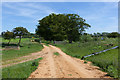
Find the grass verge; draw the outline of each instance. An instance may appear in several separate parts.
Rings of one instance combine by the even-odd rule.
[[[79,58],[80,59],[84,56],[88,55],[92,53],[98,52],[103,50],[111,48],[118,45],[117,37],[115,40],[115,38],[111,38],[103,41],[92,41],[83,43],[81,42],[75,42],[71,44],[68,43],[64,44],[59,44],[53,45],[58,47],[67,54],[73,57]],[[118,68],[118,49],[115,49],[102,53],[101,54],[90,57],[88,57],[84,63],[88,63],[86,62],[87,60],[92,62],[95,65],[100,67],[102,71],[104,71],[108,73],[107,75],[108,75],[114,78],[118,78],[118,70],[117,72]],[[111,43],[115,45],[113,46],[107,46],[104,44],[111,44]]]
[[[2,53],[2,60],[3,62],[9,60],[13,59],[24,56],[29,55],[31,53],[37,52],[42,50],[43,48],[43,46],[42,45],[38,43],[34,43],[30,41],[31,40],[27,38],[23,38],[21,42],[20,50],[3,50]],[[13,39],[13,41],[18,42],[16,41],[20,39]],[[3,41],[5,45],[6,43],[7,45],[6,40]],[[15,45],[16,45],[16,43],[12,43]],[[2,46],[4,46],[3,44]],[[12,44],[11,43],[11,45],[12,45]]]
[[[21,80],[24,80],[29,77],[31,73],[37,69],[39,63],[38,63],[41,59],[42,61],[42,57],[31,61],[30,61],[22,63],[8,67],[2,69],[2,76],[3,80],[5,80],[7,78],[21,78]]]
[[[107,75],[115,78],[118,78],[118,49],[114,49],[109,51],[108,51],[104,53],[102,53],[98,55],[93,56],[86,58],[86,60],[90,61],[94,64],[93,65],[100,67],[102,71],[104,71],[108,73]]]

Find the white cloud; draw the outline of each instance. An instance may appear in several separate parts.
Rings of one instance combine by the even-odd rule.
[[[107,19],[114,20],[114,21],[117,21],[118,17],[114,15],[117,15],[118,12],[117,12],[118,11],[117,8],[119,7],[115,5],[118,5],[117,3],[104,3],[105,5],[102,7],[99,8],[99,9],[97,9],[95,8],[95,10],[93,10],[94,12],[92,14],[86,14],[84,17],[86,20],[93,20],[96,21],[96,20],[103,20],[104,19],[105,20],[107,18]],[[116,12],[113,13],[117,13],[112,15],[111,13],[112,10],[116,9]],[[99,6],[98,5],[93,3],[93,4],[91,4],[91,6]],[[92,9],[94,9],[93,7]],[[110,14],[111,14],[111,15]],[[109,15],[110,15],[110,16]]]
[[[39,4],[40,5],[33,3],[3,3],[3,7],[5,7],[13,10],[9,11],[5,10],[3,10],[3,13],[8,14],[16,15],[17,16],[21,16],[33,18],[39,16],[41,14],[46,14],[47,15],[51,13],[58,13],[56,12],[52,9],[46,6],[41,5]]]

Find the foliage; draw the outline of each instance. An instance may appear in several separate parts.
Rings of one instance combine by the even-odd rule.
[[[36,34],[41,35],[39,36],[44,37],[45,40],[56,41],[54,40],[58,41],[66,39],[68,39],[71,44],[73,42],[71,41],[75,41],[79,40],[79,37],[80,33],[83,33],[81,32],[86,30],[84,29],[88,29],[86,28],[90,27],[90,25],[86,23],[85,24],[85,19],[81,18],[79,15],[75,14],[57,14],[57,15],[53,13],[54,14],[50,14],[50,15],[45,17],[41,20],[39,20],[39,25],[38,25],[36,30]]]
[[[107,37],[109,33],[107,32],[103,32],[101,35],[101,36],[106,37]]]
[[[17,27],[13,29],[13,33],[17,36],[22,36],[28,33],[27,29],[22,27]]]
[[[13,32],[8,31],[6,32],[2,32],[2,37],[7,40],[9,40],[8,44],[9,44],[11,39],[15,38],[15,37],[13,33]]]
[[[39,38],[39,36],[37,34],[33,33],[28,33],[24,35],[23,34],[22,38],[30,38],[34,37],[35,38]]]
[[[53,54],[58,56],[59,54],[60,53],[56,52]]]
[[[72,43],[72,41],[78,41],[79,39],[80,34],[84,31],[86,31],[84,30],[90,27],[92,27],[88,24],[84,22],[87,21],[79,16],[80,15],[74,14],[67,14],[67,16],[66,14],[67,18],[66,22],[67,20],[66,24],[67,28],[66,26],[66,32],[67,38],[69,41],[69,43]]]
[[[33,71],[37,69],[38,63],[42,58],[43,57],[30,61],[18,64],[8,67],[3,68],[2,71],[2,76],[3,80],[7,78],[10,78],[8,79],[13,78],[21,78],[21,80],[25,79],[26,80],[26,78],[28,78]],[[36,65],[33,65],[34,64]]]
[[[85,61],[84,61],[85,64],[89,62]]]
[[[109,34],[108,35],[109,38],[114,38],[118,37],[119,33],[118,35],[118,32],[113,32]]]
[[[44,37],[45,40],[51,40],[49,41],[54,40],[63,40],[65,36],[64,35],[65,33],[63,29],[64,29],[63,24],[65,20],[64,21],[65,17],[65,16],[61,14],[55,15],[57,14],[50,14],[50,15],[45,17],[41,20],[39,20],[39,25],[38,25],[36,30],[36,34],[41,35],[39,36]]]
[[[18,47],[20,44],[22,36],[27,34],[28,33],[29,33],[26,28],[21,27],[17,27],[13,29],[13,32],[15,36],[19,36],[20,39],[19,40]]]
[[[90,35],[86,34],[88,35],[81,35],[80,37],[80,41],[82,42],[86,42],[94,40],[93,39]]]
[[[110,33],[106,32],[98,33],[99,32],[95,33],[91,36],[94,37],[103,37],[114,38],[118,37],[120,34],[118,32],[114,32]]]

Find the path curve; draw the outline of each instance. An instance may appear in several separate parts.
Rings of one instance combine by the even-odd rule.
[[[17,64],[22,63],[36,59],[37,59],[44,56],[47,52],[46,53],[46,48],[43,48],[41,51],[29,54],[30,55],[23,56],[15,59],[4,61],[2,61],[2,66],[0,66],[0,67],[4,68],[5,67],[11,66]]]
[[[107,76],[105,76],[107,73],[100,71],[98,67],[90,65],[90,62],[87,64],[84,63],[84,61],[76,58],[74,58],[66,54],[58,48],[54,46],[50,45],[49,46],[49,47],[44,45],[45,49],[46,47],[47,54],[42,58],[44,59],[40,61],[39,64],[38,68],[32,73],[31,74],[29,77],[30,78],[111,78]],[[55,52],[58,52],[59,54],[58,56],[54,55]]]

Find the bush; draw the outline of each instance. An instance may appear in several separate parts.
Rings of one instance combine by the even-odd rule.
[[[118,72],[116,68],[111,65],[109,65],[107,71],[108,71],[108,75],[113,76],[115,77],[113,78],[118,78],[118,73],[117,75]]]
[[[53,54],[56,55],[58,56],[60,54],[57,52]]]
[[[94,39],[89,35],[82,35],[80,38],[81,42],[85,42],[92,41]]]
[[[32,66],[38,66],[38,62],[37,61],[33,61],[32,64]]]
[[[40,42],[40,40],[38,39],[33,40],[36,42]]]

